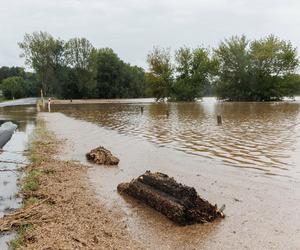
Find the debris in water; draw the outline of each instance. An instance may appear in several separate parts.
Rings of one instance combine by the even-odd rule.
[[[122,183],[118,185],[118,191],[122,194],[127,194],[145,203],[166,216],[173,221],[180,225],[187,225],[197,223],[203,223],[210,222],[218,218],[224,218],[223,210],[225,209],[225,204],[218,210],[217,205],[212,205],[207,201],[201,198],[196,192],[195,188],[183,185],[177,182],[172,178],[165,174],[157,172],[158,173],[151,173],[150,171],[146,171],[146,173],[128,183]]]
[[[89,161],[92,161],[97,164],[104,165],[118,165],[119,161],[119,159],[113,155],[112,154],[111,152],[103,147],[99,147],[92,150],[88,153],[87,152],[86,156]]]

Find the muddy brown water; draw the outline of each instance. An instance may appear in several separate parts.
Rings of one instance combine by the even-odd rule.
[[[67,139],[65,148],[61,153],[61,159],[80,161],[87,164],[84,154],[91,149],[100,145],[105,146],[121,159],[118,167],[93,166],[89,172],[89,180],[101,201],[107,204],[108,209],[123,212],[123,221],[132,237],[141,242],[147,249],[300,249],[300,214],[297,210],[300,204],[300,158],[299,154],[300,146],[300,102],[264,103],[222,103],[208,97],[201,103],[180,103],[158,104],[147,101],[143,103],[115,103],[91,105],[64,105],[52,106],[53,113],[42,114],[51,129],[61,138]],[[201,196],[218,205],[226,204],[225,219],[209,224],[178,227],[161,215],[144,205],[130,198],[121,197],[116,190],[118,183],[128,181],[147,170],[158,171],[166,173],[183,183],[195,187]],[[223,125],[218,127],[216,117],[220,113],[223,118]],[[144,106],[144,113],[140,113],[140,106]],[[165,115],[169,109],[169,116]]]
[[[18,168],[23,166],[22,164],[8,163],[7,162],[28,163],[26,155],[26,151],[28,148],[28,143],[33,130],[35,126],[36,112],[34,107],[7,107],[5,108],[0,108],[0,123],[7,121],[12,121],[18,125],[18,127],[11,139],[3,148],[3,152],[0,152],[0,172],[0,217],[13,211],[21,205],[21,199],[16,196],[18,189],[17,183],[22,173],[18,171]],[[14,236],[14,234],[0,234],[0,249],[2,250],[9,249],[7,244]]]

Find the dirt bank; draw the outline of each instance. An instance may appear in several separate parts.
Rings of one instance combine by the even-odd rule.
[[[21,194],[24,196],[24,204],[23,208],[7,216],[0,220],[0,231],[18,230],[18,238],[12,242],[12,247],[20,249],[140,249],[139,244],[135,241],[131,240],[126,229],[126,225],[122,222],[119,215],[104,208],[101,203],[95,199],[95,194],[88,187],[86,178],[88,167],[75,163],[54,159],[54,157],[63,144],[63,141],[59,141],[45,129],[43,121],[39,118],[38,123],[36,137],[32,145],[31,156],[34,163],[26,167],[26,176],[23,181]]]

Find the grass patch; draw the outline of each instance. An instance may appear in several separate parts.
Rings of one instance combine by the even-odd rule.
[[[51,139],[52,135],[48,132],[45,126],[45,122],[43,120],[39,120],[36,128],[32,138],[30,139],[31,143],[29,147],[28,157],[31,162],[35,164],[39,164],[50,157],[50,155],[44,153],[48,150],[51,155],[51,149],[52,143]]]
[[[39,186],[39,176],[41,175],[41,171],[39,170],[31,170],[31,171],[27,173],[26,177],[24,178],[22,188],[22,192],[33,192],[38,190]]]
[[[28,234],[32,228],[32,225],[30,224],[25,224],[20,227],[17,232],[17,237],[11,241],[10,242],[9,244],[10,248],[14,250],[19,248],[24,245],[25,239]]]

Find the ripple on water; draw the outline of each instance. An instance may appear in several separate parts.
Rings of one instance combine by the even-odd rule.
[[[264,103],[225,103],[206,99],[202,102],[190,103],[144,103],[144,114],[139,113],[141,104],[123,104],[117,103],[89,105],[63,106],[56,106],[55,109],[73,117],[96,123],[106,128],[116,130],[122,134],[130,134],[143,137],[150,141],[159,145],[169,147],[190,154],[217,159],[228,165],[244,168],[250,168],[262,170],[268,173],[276,174],[278,170],[284,171],[295,165],[297,160],[296,156],[299,150],[300,122],[299,114],[300,102]],[[223,118],[223,126],[217,126],[216,119],[217,114],[221,114]],[[170,115],[166,115],[168,110]]]

